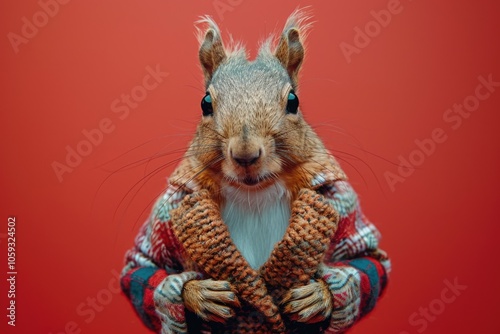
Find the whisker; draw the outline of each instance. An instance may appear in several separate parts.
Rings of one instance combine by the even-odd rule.
[[[200,152],[215,152],[219,150],[220,146],[221,145],[215,144],[191,144],[189,148],[189,150],[185,149],[181,149],[180,151],[182,152],[186,152],[183,156],[190,156],[195,155]],[[149,163],[155,159],[166,156],[166,154],[160,154],[160,150],[159,152],[151,157],[150,158],[147,162],[144,169],[144,173],[146,173]],[[199,151],[197,150],[200,149]]]
[[[142,181],[144,182],[135,193],[130,200],[131,203],[142,188],[152,177],[158,173],[158,169],[162,170],[163,166],[162,166],[157,169],[149,174],[145,181],[146,176],[142,178],[137,182],[133,186],[122,199],[119,204],[117,209],[119,208],[124,200],[133,189]],[[133,230],[136,226],[140,218],[144,213],[150,207],[167,188],[165,188],[158,193],[153,198],[144,208],[137,217],[135,222],[132,227]],[[189,182],[195,178],[205,170],[221,160],[220,156],[209,161],[207,165],[203,166],[200,171],[196,172],[194,176],[189,179],[186,183]],[[121,229],[123,219],[120,219],[118,223],[117,230],[117,234],[115,238],[115,245],[117,240],[119,232]],[[174,191],[170,197],[166,199],[167,201],[181,189],[181,186]],[[121,218],[122,218],[128,208],[128,205],[124,211]],[[115,210],[114,218],[116,216],[117,210]]]
[[[215,164],[223,160],[223,156],[218,156],[210,161],[205,165],[199,166],[202,168],[197,172],[184,183],[183,186],[190,182],[200,175],[203,172],[207,169],[211,167]],[[172,194],[167,200],[167,201],[182,188],[183,187],[178,187]],[[149,206],[146,206],[140,215],[142,215],[144,212]],[[187,174],[192,171],[187,172],[180,176],[182,177]],[[149,205],[157,199],[155,198]],[[135,223],[134,226],[132,227],[135,227]]]

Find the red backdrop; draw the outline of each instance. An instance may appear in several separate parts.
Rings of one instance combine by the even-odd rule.
[[[500,67],[498,6],[491,1],[466,1],[394,0],[321,2],[224,0],[206,1],[107,1],[31,0],[0,3],[1,67],[1,226],[1,332],[15,333],[148,333],[118,290],[115,274],[121,270],[124,254],[179,157],[186,146],[201,112],[198,104],[203,94],[193,23],[200,15],[210,14],[220,23],[221,29],[246,42],[252,56],[259,40],[282,27],[286,18],[296,7],[311,4],[315,23],[308,40],[308,53],[301,76],[300,99],[306,116],[340,160],[359,193],[365,212],[383,233],[382,247],[392,256],[393,268],[388,289],[374,312],[356,326],[352,333],[498,333],[496,319],[500,297],[497,240],[500,231],[497,215],[500,157],[499,145]],[[7,229],[9,216],[16,217],[16,328],[7,325]],[[156,80],[146,75],[157,70]],[[128,105],[121,99],[133,95]]]

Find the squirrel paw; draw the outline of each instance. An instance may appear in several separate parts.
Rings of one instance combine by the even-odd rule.
[[[240,303],[231,287],[230,283],[226,281],[216,281],[208,279],[206,280],[193,280],[186,283],[183,288],[182,295],[185,307],[196,314],[205,321],[211,321],[224,323],[235,314],[233,308],[240,308]]]
[[[316,323],[324,320],[330,317],[333,307],[332,297],[327,285],[322,281],[317,281],[298,288],[291,289],[285,294],[281,304],[286,315],[288,315],[291,320],[304,323]]]

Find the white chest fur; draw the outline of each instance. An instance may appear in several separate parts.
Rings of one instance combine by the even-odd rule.
[[[264,264],[269,257],[276,243],[280,241],[283,237],[288,225],[291,212],[289,202],[288,193],[282,184],[276,183],[275,185],[259,191],[252,191],[244,190],[228,186],[224,188],[223,193],[226,201],[222,209],[222,216],[223,220],[228,227],[232,240],[238,249],[248,262],[252,268],[257,269]]]

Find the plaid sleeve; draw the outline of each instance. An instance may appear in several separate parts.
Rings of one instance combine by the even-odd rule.
[[[123,274],[121,282],[122,288],[125,294],[130,300],[135,310],[147,327],[156,331],[160,331],[161,327],[159,318],[156,314],[156,310],[153,297],[154,295],[154,291],[167,276],[166,271],[164,270],[153,267],[136,267],[129,270]]]
[[[349,328],[358,320],[372,310],[386,285],[390,268],[390,262],[385,253],[377,247],[381,236],[375,226],[362,214],[356,194],[348,182],[344,181],[336,181],[334,185],[324,190],[324,195],[331,200],[340,217],[338,229],[332,241],[332,245],[327,253],[325,260],[319,271],[319,275],[328,285],[332,294],[334,305],[331,321],[327,333],[337,333],[342,332]]]
[[[126,265],[122,271],[121,286],[124,293],[130,300],[133,307],[145,325],[156,332],[171,333],[187,333],[187,327],[185,321],[184,307],[181,298],[182,287],[186,281],[200,278],[200,274],[193,272],[183,272],[182,253],[177,240],[171,228],[170,218],[169,214],[171,209],[175,208],[183,195],[167,191],[157,202],[150,217],[141,228],[136,238],[134,247],[126,253]]]

